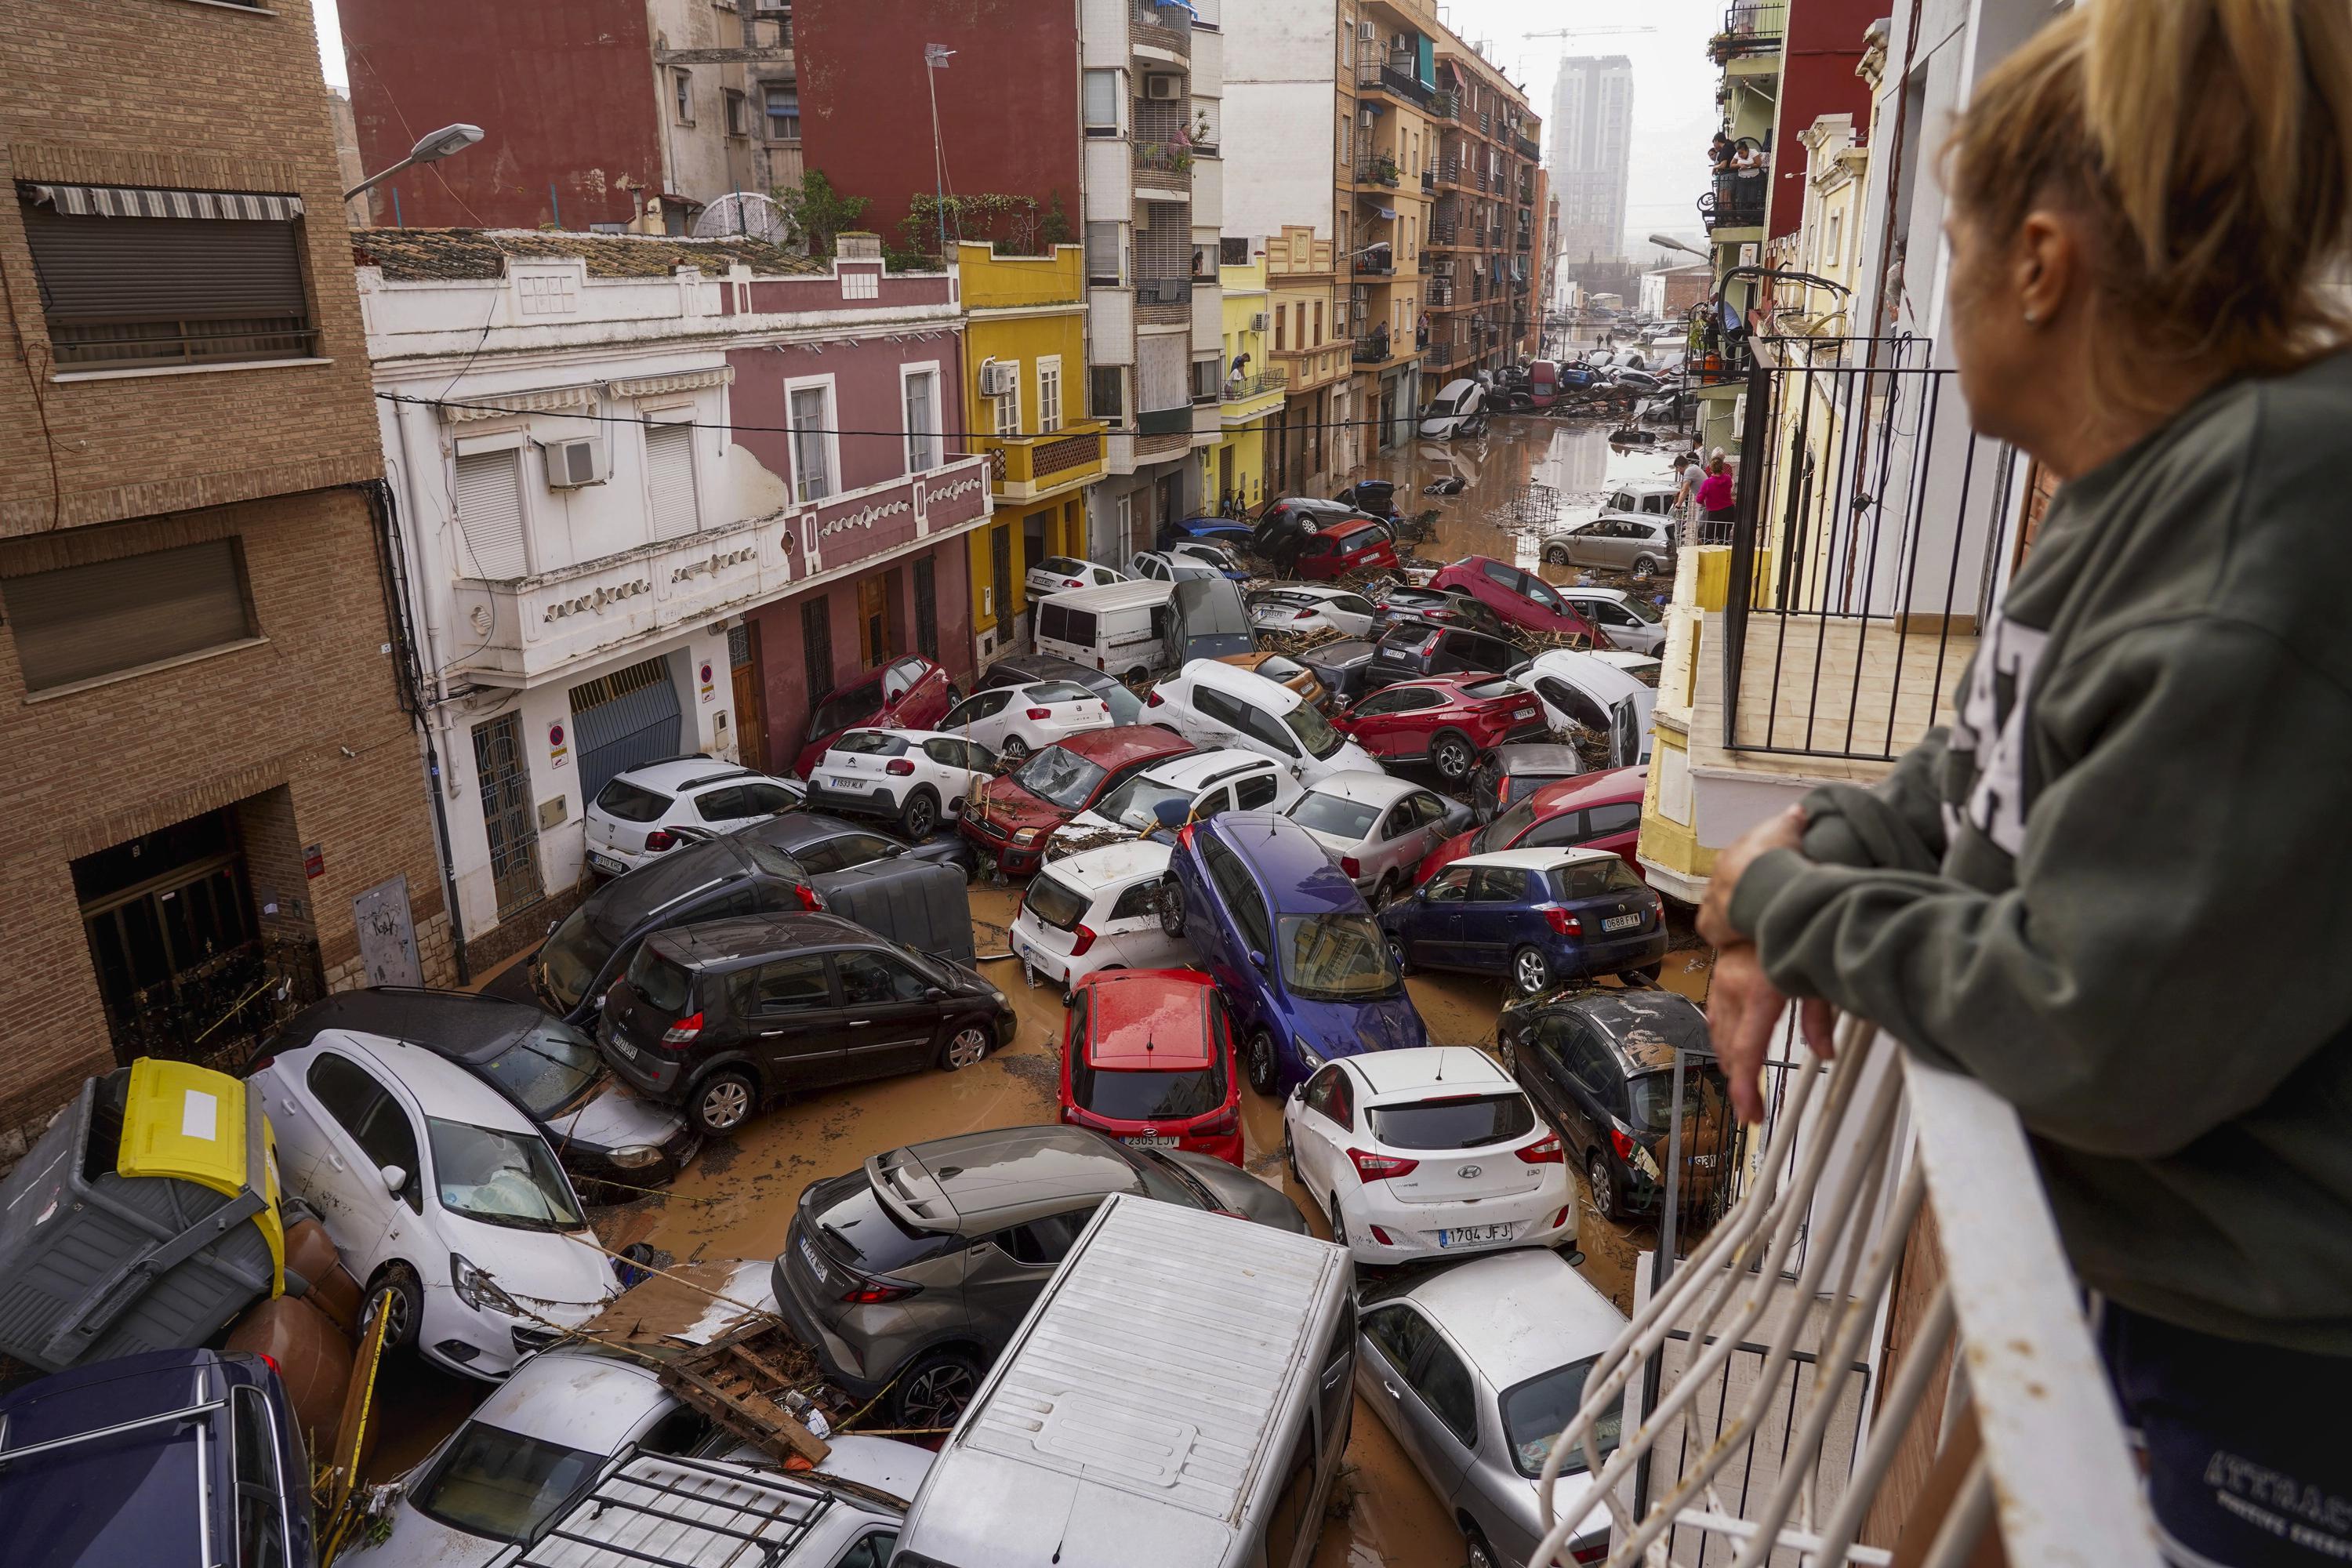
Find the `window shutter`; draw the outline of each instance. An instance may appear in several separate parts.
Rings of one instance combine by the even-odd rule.
[[[1119,226],[1115,222],[1089,221],[1085,226],[1086,262],[1089,282],[1116,285],[1121,278]]]
[[[38,277],[44,312],[54,322],[296,317],[308,321],[308,307],[293,223],[219,219],[76,216],[28,203],[20,208]]]
[[[693,467],[692,427],[683,423],[648,426],[646,439],[653,537],[656,540],[675,539],[696,531],[699,525]]]
[[[491,581],[525,576],[524,523],[520,480],[520,451],[510,449],[459,456],[456,465],[456,501],[458,530],[480,577]]]
[[[235,540],[223,540],[8,579],[0,588],[27,690],[40,690],[164,660],[252,637]]]
[[[1146,412],[1190,406],[1188,384],[1190,337],[1174,334],[1153,334],[1138,339],[1138,407]]]

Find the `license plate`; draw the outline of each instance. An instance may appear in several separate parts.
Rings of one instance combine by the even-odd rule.
[[[829,1276],[826,1268],[814,1246],[804,1236],[798,1239],[798,1246],[804,1261],[819,1283],[827,1282]]]
[[[620,1038],[616,1035],[609,1037],[609,1042],[624,1058],[633,1061],[636,1060],[639,1055],[637,1048],[628,1042]]]
[[[867,781],[853,777],[832,775],[829,781],[832,785],[838,789],[854,789],[866,787]]]
[[[592,866],[597,869],[615,876],[625,874],[627,868],[624,864],[607,856],[591,852],[588,858]]]
[[[1508,1224],[1493,1224],[1448,1229],[1439,1231],[1439,1246],[1444,1247],[1458,1245],[1474,1245],[1509,1239],[1514,1227]]]
[[[1605,931],[1630,929],[1639,926],[1645,917],[1639,913],[1633,913],[1604,919],[1601,923],[1601,929]]]
[[[1180,1141],[1177,1137],[1166,1135],[1134,1135],[1123,1137],[1122,1142],[1129,1146],[1159,1149],[1178,1147]]]

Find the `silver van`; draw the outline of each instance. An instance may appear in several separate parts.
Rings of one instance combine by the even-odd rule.
[[[1171,622],[1170,600],[1176,584],[1166,581],[1138,581],[1076,590],[1038,600],[1034,604],[1034,641],[1037,653],[1064,658],[1124,680],[1138,679],[1167,666],[1165,640]]]
[[[1312,1557],[1349,1430],[1356,1340],[1352,1265],[1345,1248],[1308,1237],[1119,1194],[1102,1205],[937,1456],[909,1510],[891,1568],[1300,1568]]]

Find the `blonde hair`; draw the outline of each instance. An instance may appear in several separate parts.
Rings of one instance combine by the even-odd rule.
[[[1960,210],[1997,242],[2008,239],[2035,204],[2055,204],[2093,225],[2095,302],[2126,353],[2197,363],[2228,374],[2278,374],[2343,342],[2348,321],[2326,289],[2326,272],[2344,259],[2352,198],[2347,194],[2347,151],[2352,149],[2352,6],[2344,0],[2093,0],[2049,24],[1983,79],[1946,149],[1951,187]]]

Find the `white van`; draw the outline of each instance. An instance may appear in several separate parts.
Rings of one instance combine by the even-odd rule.
[[[1054,595],[1035,602],[1034,641],[1037,653],[1063,658],[1126,680],[1141,678],[1164,666],[1170,600],[1176,584],[1164,581],[1134,581]]]
[[[1353,1268],[1344,1248],[1312,1237],[1124,1194],[1108,1199],[1064,1261],[934,1460],[899,1535],[895,1568],[1300,1568],[1312,1558],[1353,1412]]]

